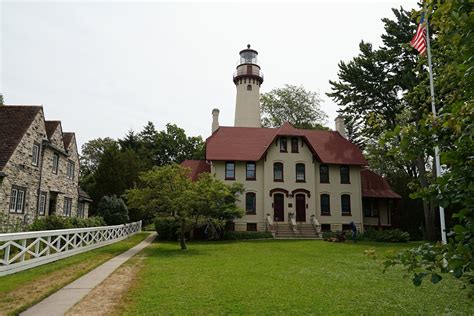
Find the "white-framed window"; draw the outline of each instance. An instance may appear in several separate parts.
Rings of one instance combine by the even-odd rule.
[[[73,180],[74,180],[75,170],[75,163],[73,161],[69,160],[68,159],[67,170],[67,178]]]
[[[32,165],[37,166],[38,166],[39,162],[40,145],[38,143],[34,143],[33,145],[32,152]]]
[[[10,205],[9,209],[10,213],[16,213],[20,214],[23,213],[25,200],[26,190],[23,188],[16,187],[12,187],[10,201]]]
[[[77,216],[81,218],[84,218],[85,204],[84,202],[78,202],[78,212]]]
[[[70,198],[65,197],[64,200],[64,208],[63,212],[64,216],[71,217],[72,209],[72,199]]]
[[[38,214],[41,215],[45,215],[46,201],[47,197],[47,193],[45,192],[40,192],[38,208]]]
[[[58,174],[59,162],[59,155],[56,153],[54,153],[53,156],[53,162],[52,171],[54,174]]]

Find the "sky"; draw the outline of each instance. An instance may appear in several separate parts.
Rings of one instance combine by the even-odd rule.
[[[240,51],[248,44],[259,52],[259,59],[265,78],[261,88],[262,94],[286,84],[301,85],[307,90],[318,92],[323,100],[321,107],[329,116],[326,126],[333,128],[338,106],[324,94],[330,91],[329,80],[336,80],[339,61],[348,61],[358,54],[358,46],[361,40],[380,46],[380,36],[383,32],[382,17],[394,17],[391,8],[402,6],[406,9],[416,8],[416,1],[348,1],[274,2],[264,1],[227,2],[95,1],[0,1],[0,89],[6,104],[42,104],[47,120],[62,120],[63,131],[75,131],[79,148],[89,140],[101,137],[121,138],[130,130],[138,131],[151,120],[159,131],[168,123],[173,123],[184,129],[188,135],[206,138],[211,134],[211,109],[220,108],[220,126],[233,126],[236,91],[232,79]]]

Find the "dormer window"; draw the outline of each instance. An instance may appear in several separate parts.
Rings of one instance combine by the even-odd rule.
[[[291,152],[294,153],[298,153],[299,151],[299,142],[297,137],[292,137],[291,140]]]
[[[287,138],[285,137],[280,137],[280,152],[287,152]]]

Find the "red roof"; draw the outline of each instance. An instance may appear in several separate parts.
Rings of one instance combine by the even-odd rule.
[[[238,127],[221,127],[210,136],[206,141],[206,160],[257,161],[261,159],[269,147],[277,136],[300,136],[304,137],[311,150],[318,158],[321,162],[331,164],[366,165],[368,164],[361,151],[358,147],[341,136],[338,132],[296,129],[288,123],[284,123],[280,128],[260,128]]]
[[[363,197],[382,198],[390,198],[399,199],[402,197],[393,191],[388,183],[384,178],[379,175],[368,169],[361,169],[361,177],[362,195]]]
[[[189,177],[193,180],[191,181],[196,181],[201,173],[207,172],[209,173],[211,172],[210,165],[204,160],[186,160],[181,163],[181,166],[192,169],[191,170]]]

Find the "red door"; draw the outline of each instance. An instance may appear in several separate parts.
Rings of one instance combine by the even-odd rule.
[[[306,220],[306,206],[305,195],[303,194],[297,194],[295,198],[296,200],[296,221],[299,222],[305,222]]]
[[[274,209],[274,221],[284,221],[284,198],[283,194],[279,193],[275,193],[274,196],[274,201],[273,205]]]

